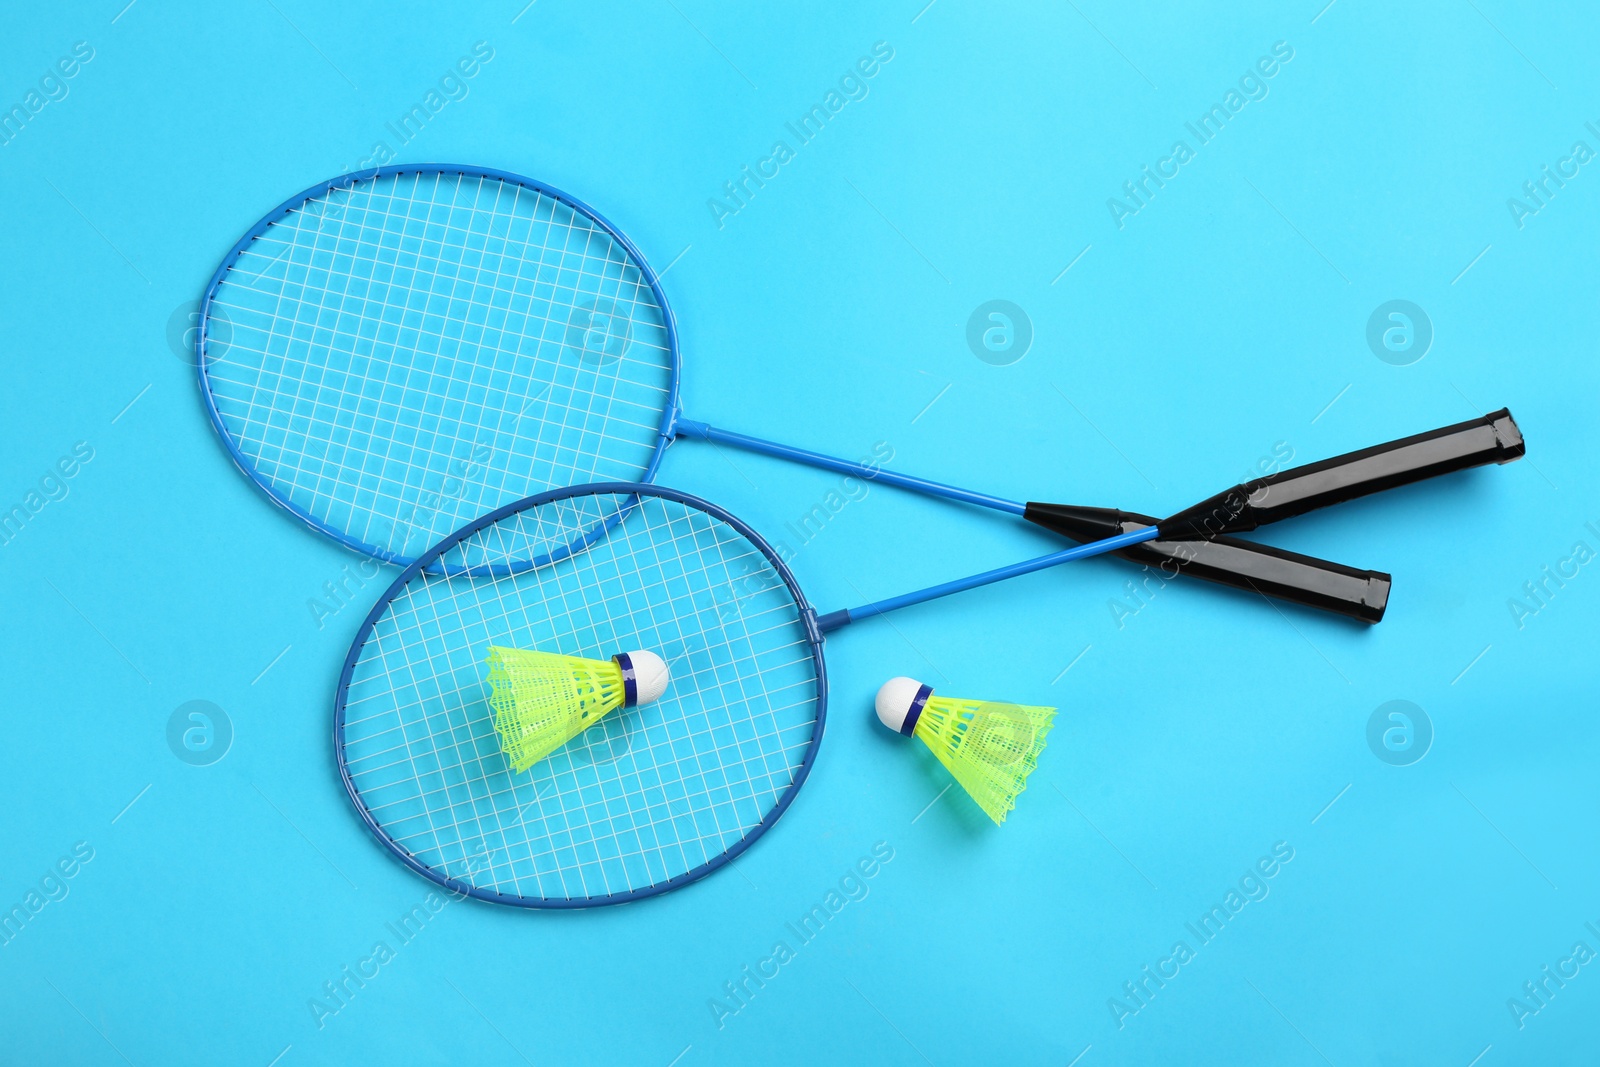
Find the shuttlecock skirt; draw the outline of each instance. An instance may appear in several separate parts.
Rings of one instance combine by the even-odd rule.
[[[920,738],[988,816],[997,824],[1003,823],[1034,769],[1054,720],[1055,709],[1050,708],[932,696],[915,722],[913,736]]]
[[[626,692],[623,672],[616,662],[586,659],[550,653],[491,646],[487,659],[490,700],[502,749],[516,772],[523,772],[626,702]]]

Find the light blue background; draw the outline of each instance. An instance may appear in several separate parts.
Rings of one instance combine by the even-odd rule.
[[[95,457],[0,553],[0,655],[7,731],[0,782],[0,904],[9,909],[79,840],[95,857],[0,953],[6,1063],[622,1063],[1483,1064],[1592,1062],[1600,1027],[1600,967],[1587,966],[1520,1030],[1506,1002],[1599,926],[1594,645],[1600,578],[1590,563],[1519,627],[1507,603],[1600,526],[1595,455],[1598,175],[1590,164],[1519,230],[1506,203],[1600,121],[1595,15],[1582,5],[1473,0],[1206,5],[833,3],[759,12],[694,0],[406,5],[103,0],[12,8],[0,39],[0,107],[11,107],[80,39],[96,56],[0,153],[0,507],[10,508],[79,440]],[[402,161],[463,161],[533,175],[596,204],[661,268],[682,329],[689,416],[854,457],[888,441],[895,468],[1003,494],[1167,513],[1239,479],[1282,441],[1307,461],[1510,405],[1529,439],[1528,460],[1374,498],[1272,529],[1273,543],[1395,574],[1389,617],[1372,630],[1179,580],[1118,626],[1112,605],[1138,570],[1117,560],[1077,564],[849,628],[827,643],[835,701],[814,774],[783,821],[732,869],[656,900],[571,915],[452,903],[319,1030],[308,1003],[430,890],[367,837],[337,781],[329,739],[338,664],[389,570],[319,629],[306,603],[354,559],[277,512],[230,466],[166,332],[240,233],[288,194],[365,161],[382,138]],[[814,605],[827,611],[1047,550],[1045,534],[880,488],[842,510],[793,562]],[[1060,719],[1039,771],[1003,829],[982,822],[938,767],[871,720],[872,692],[900,672],[950,693],[1059,705]],[[721,503],[776,539],[839,480],[686,442],[668,453],[660,480]],[[1279,40],[1295,50],[1269,86],[1119,231],[1105,205]],[[720,230],[706,204],[880,40],[895,50],[869,87]],[[721,1029],[707,1006],[880,841],[895,859]],[[1403,368],[1378,360],[1364,341],[1368,314],[1395,297],[1423,306],[1436,333],[1426,358]],[[1422,706],[1437,731],[1430,753],[1409,768],[1380,763],[1365,741],[1372,710],[1394,698]],[[967,315],[996,297],[1026,308],[1036,339],[1019,363],[997,368],[966,347]],[[224,760],[193,768],[168,750],[166,720],[193,698],[225,708],[237,734]],[[481,39],[495,56],[409,145],[384,130]],[[1209,946],[1185,930],[1280,840],[1295,856]],[[1182,938],[1197,956],[1120,1030],[1106,1002]]]

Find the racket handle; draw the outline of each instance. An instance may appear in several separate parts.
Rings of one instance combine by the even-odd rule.
[[[1252,530],[1261,525],[1398,486],[1492,462],[1504,464],[1525,454],[1523,435],[1506,408],[1481,417],[1245,482],[1159,522],[1163,539],[1209,539],[1221,534]]]
[[[1265,545],[1225,536],[1204,540],[1151,540],[1116,551],[1117,556],[1157,569],[1166,577],[1180,574],[1247,591],[1251,591],[1369,623],[1379,622],[1385,613],[1392,577],[1384,572],[1359,569]],[[1029,502],[1024,516],[1030,521],[1079,542],[1088,542],[1155,525],[1157,520],[1150,516],[1111,509],[1035,503]]]

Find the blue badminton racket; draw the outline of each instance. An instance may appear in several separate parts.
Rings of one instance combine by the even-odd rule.
[[[674,321],[658,279],[626,237],[583,203],[538,181],[462,165],[389,166],[323,182],[285,201],[256,224],[230,251],[207,287],[197,344],[200,385],[211,419],[235,462],[270,498],[314,528],[363,553],[405,566],[450,531],[498,506],[556,487],[599,481],[652,481],[668,445],[679,436],[718,441],[1020,516],[1024,504],[723,431],[679,417],[680,362]]]
[[[1134,513],[1014,501],[735,433],[682,417],[677,401],[680,364],[674,321],[658,279],[628,239],[581,201],[517,175],[459,165],[393,166],[336,178],[293,196],[260,220],[228,253],[208,285],[197,342],[199,378],[208,411],[233,460],[269,497],[316,529],[357,550],[403,566],[447,533],[488,510],[551,488],[600,480],[653,480],[669,443],[680,437],[707,440],[1017,516],[1070,537],[1145,563],[1375,622],[1384,613],[1389,577],[1209,532],[1199,543],[1192,531],[1111,544],[1110,535],[1155,528],[1155,519]],[[1501,412],[1477,422],[1430,432],[1277,476],[1276,494],[1296,498],[1294,513],[1481,462],[1505,461],[1514,432],[1499,429]],[[1252,482],[1229,492],[1247,498],[1263,487]]]
[[[555,489],[493,511],[443,540],[404,569],[361,625],[344,665],[335,704],[335,744],[342,780],[368,828],[412,869],[457,892],[530,907],[578,907],[622,902],[684,885],[734,858],[779,818],[808,774],[822,732],[827,690],[822,644],[824,630],[953,590],[945,587],[818,617],[778,556],[754,531],[724,510],[680,492],[643,483],[610,483]],[[491,644],[594,657],[629,649],[651,650],[668,662],[672,682],[655,702],[619,709],[523,774],[512,773],[488,708],[483,659]]]

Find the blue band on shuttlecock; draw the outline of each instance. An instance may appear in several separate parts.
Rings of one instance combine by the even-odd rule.
[[[636,671],[628,654],[620,653],[612,657],[622,673],[625,697],[624,702],[625,707],[635,706],[637,702],[637,690]]]
[[[926,684],[922,684],[913,699],[899,731],[904,736],[912,736],[916,725],[925,706],[934,691]]]

